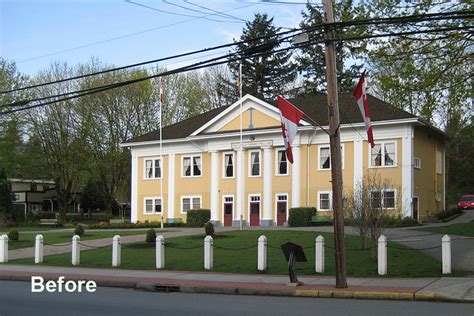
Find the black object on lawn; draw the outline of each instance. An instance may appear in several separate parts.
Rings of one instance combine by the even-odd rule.
[[[300,284],[300,283],[297,279],[296,272],[295,274],[294,267],[296,262],[307,262],[303,249],[301,246],[290,242],[286,242],[288,243],[281,245],[282,250],[288,262],[288,269],[289,273],[290,281],[293,284]]]

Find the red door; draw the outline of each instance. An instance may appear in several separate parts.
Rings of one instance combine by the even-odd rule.
[[[224,226],[232,226],[233,214],[233,203],[231,202],[225,202],[224,205]]]
[[[287,201],[285,200],[278,200],[277,203],[277,226],[283,226],[287,219]],[[280,198],[280,197],[281,196],[277,197]]]
[[[250,202],[250,226],[259,226],[260,222],[259,221],[260,207],[260,203],[259,201],[257,202]]]

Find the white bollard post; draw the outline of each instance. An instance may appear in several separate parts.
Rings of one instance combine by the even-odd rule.
[[[157,269],[161,269],[165,267],[165,260],[164,241],[164,237],[161,235],[160,235],[156,237],[156,267]]]
[[[35,240],[35,264],[43,263],[43,235],[39,234],[37,234]]]
[[[325,267],[325,247],[324,249],[325,244],[325,240],[323,236],[319,235],[315,240],[315,272],[320,273],[324,273]]]
[[[261,235],[258,239],[258,271],[266,271],[267,269],[267,237],[263,235]]]
[[[444,235],[442,238],[442,273],[445,274],[449,274],[452,272],[451,265],[451,239],[448,235]]]
[[[204,269],[209,270],[211,270],[213,267],[213,238],[209,235],[205,237],[204,242]]]
[[[5,233],[4,235],[0,235],[0,263],[7,263],[8,261],[8,237]]]
[[[378,239],[378,274],[381,275],[386,275],[387,273],[387,240],[385,236],[381,235]]]
[[[115,235],[113,238],[112,260],[112,267],[117,267],[121,265],[121,246],[120,242],[121,238],[119,235]]]
[[[240,225],[239,223],[240,227],[241,232],[243,229],[243,216],[244,215],[240,214]]]
[[[80,236],[76,235],[75,234],[72,238],[72,265],[76,266],[80,264],[80,246],[79,244],[80,240]]]

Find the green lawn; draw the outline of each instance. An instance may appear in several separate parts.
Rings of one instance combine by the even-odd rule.
[[[103,238],[111,238],[117,234],[122,236],[131,235],[145,234],[145,231],[125,231],[115,232],[113,231],[97,232],[85,229],[85,234],[81,237],[81,241],[86,240],[98,239]],[[74,232],[49,232],[47,231],[43,233],[42,232],[44,243],[50,244],[63,243],[71,242]],[[9,240],[9,248],[10,250],[30,247],[34,247],[35,239],[37,234],[28,234],[20,232],[20,237],[18,241]]]
[[[417,229],[416,230],[433,232],[442,234],[455,235],[469,236],[474,237],[474,221],[470,221],[472,222],[466,223],[454,224],[446,226],[436,227],[429,227]]]
[[[287,264],[280,248],[273,248],[289,241],[299,244],[304,247],[308,262],[297,263],[296,268],[297,274],[306,275],[314,275],[314,239],[321,233],[288,231],[267,231],[263,232],[253,231],[237,231],[218,235],[214,240],[214,271],[221,272],[248,273],[257,273],[257,248],[243,249],[256,245],[258,237],[263,233],[268,237],[268,274],[287,274]],[[388,270],[389,276],[440,276],[441,264],[436,260],[417,251],[388,248],[389,263]],[[176,249],[180,248],[190,248],[203,245],[203,236],[195,237],[189,237],[167,238],[165,251],[166,269],[175,270],[203,271],[203,248],[187,249]],[[377,264],[370,258],[371,250],[364,251],[356,250],[359,246],[358,237],[346,236],[347,258],[347,271],[349,276],[377,276]],[[122,246],[122,263],[121,268],[132,269],[155,269],[155,247],[136,244],[134,248]],[[101,249],[81,251],[81,267],[111,268],[111,247],[101,248]],[[333,235],[322,233],[326,240],[326,275],[335,275],[333,250],[328,247],[333,247]],[[44,264],[51,265],[70,266],[70,253],[66,254],[49,256],[44,258]],[[32,264],[32,259],[23,259],[10,261],[16,264]],[[242,248],[239,250],[219,249],[218,247],[233,248]],[[395,245],[401,248],[405,247]]]

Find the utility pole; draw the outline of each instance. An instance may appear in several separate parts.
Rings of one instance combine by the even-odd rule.
[[[336,284],[336,288],[347,288],[345,251],[344,242],[344,222],[342,188],[343,188],[342,175],[341,149],[339,127],[340,123],[339,114],[338,95],[336,65],[336,58],[333,39],[334,39],[334,30],[332,26],[326,26],[325,35],[325,54],[327,78],[327,93],[330,139],[331,161],[332,189],[333,197],[332,204],[334,215],[334,232]],[[324,20],[325,23],[334,23],[333,8],[333,0],[323,0]]]

